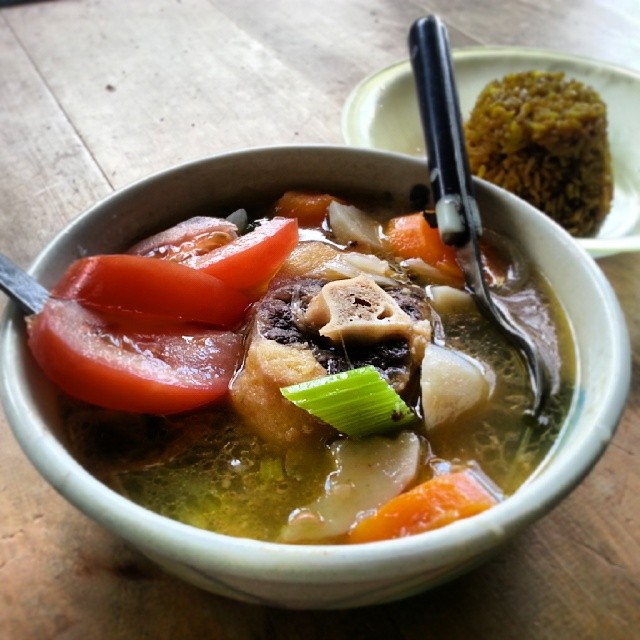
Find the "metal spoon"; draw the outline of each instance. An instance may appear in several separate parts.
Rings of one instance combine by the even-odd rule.
[[[457,89],[455,81],[447,29],[438,17],[432,15],[418,20],[412,25],[409,35],[409,48],[427,152],[429,174],[439,231],[443,242],[456,248],[457,259],[464,273],[467,287],[481,310],[517,347],[527,365],[534,393],[533,415],[539,417],[549,397],[551,388],[549,372],[534,339],[517,325],[506,304],[493,298],[485,281],[478,239],[482,234],[482,225],[475,197],[464,140]]]
[[[0,254],[0,289],[18,304],[25,315],[29,315],[37,313],[42,310],[45,303],[49,296],[49,292],[33,278],[2,254]]]

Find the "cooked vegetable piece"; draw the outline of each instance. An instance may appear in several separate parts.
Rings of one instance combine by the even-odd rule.
[[[360,513],[375,509],[403,491],[416,478],[420,452],[420,441],[417,435],[410,432],[404,432],[394,439],[375,437],[359,440],[341,440],[331,445],[331,452],[334,462],[334,470],[327,476],[324,493],[313,502],[290,513],[288,524],[283,527],[280,538],[284,542],[308,542],[331,539],[346,533]]]
[[[464,275],[457,262],[454,248],[443,243],[437,228],[431,228],[422,213],[413,213],[390,219],[385,228],[385,237],[391,251],[397,256],[406,260],[405,266],[419,277],[424,275],[437,283],[449,284],[459,287],[464,284]],[[480,241],[481,256],[485,279],[490,286],[501,286],[509,276],[509,262],[498,247],[483,238]],[[436,269],[441,273],[430,273],[429,267]]]
[[[415,282],[426,285],[445,285],[461,289],[465,284],[457,273],[453,275],[448,271],[444,271],[432,265],[428,264],[420,258],[407,258],[402,261],[402,266]]]
[[[450,314],[456,313],[461,314],[473,313],[476,309],[476,305],[471,295],[466,291],[458,288],[445,285],[437,285],[430,288],[431,301],[434,308],[441,317],[445,317]]]
[[[236,226],[226,220],[207,218],[193,218],[134,246],[128,253],[180,262],[186,266],[213,275],[235,289],[244,291],[253,299],[257,299],[296,245],[299,238],[297,220],[278,217],[263,221],[256,229],[238,238],[236,231]],[[211,231],[193,235],[188,223],[192,223],[198,229],[205,224],[202,220],[216,222]]]
[[[351,247],[355,247],[359,250],[373,250],[381,248],[379,225],[366,213],[354,206],[344,204],[334,201],[329,205],[329,226],[334,237],[337,242]]]
[[[391,499],[373,514],[363,519],[354,526],[349,533],[348,539],[349,543],[364,543],[403,537],[442,527],[455,521],[478,514],[497,504],[497,500],[470,470],[466,470],[437,476],[398,496]]]
[[[299,239],[297,219],[273,218],[262,223],[259,227],[229,243],[203,255],[187,258],[183,264],[217,277],[236,289],[244,291],[254,298],[258,297],[296,245]]]
[[[355,277],[364,274],[371,276],[378,285],[397,286],[398,282],[388,262],[379,258],[372,254],[364,254],[350,251],[342,252],[333,246],[319,241],[303,241],[298,244],[287,259],[278,273],[278,280],[300,277],[315,277],[330,280],[336,280]]]
[[[419,258],[428,264],[441,270],[450,276],[463,281],[464,277],[460,268],[456,261],[455,249],[444,244],[441,239],[438,228],[431,228],[422,213],[416,213],[392,218],[385,227],[385,235],[391,251],[399,257],[407,259],[414,258]]]
[[[53,296],[62,299],[74,299],[86,307],[97,310],[185,321],[194,321],[222,327],[234,326],[241,320],[250,302],[247,297],[219,279],[174,262],[155,260],[134,255],[99,255],[78,260],[71,265],[52,291]]]
[[[299,407],[334,427],[335,429],[352,437],[357,438],[401,428],[415,422],[416,416],[402,399],[373,366],[367,366],[345,372],[319,378],[280,389],[283,396]]]
[[[172,227],[145,239],[131,247],[127,253],[138,255],[181,262],[207,253],[234,240],[238,237],[237,228],[235,224],[225,219],[210,217],[198,216],[184,221]]]
[[[482,369],[480,364],[473,361],[450,349],[433,344],[428,344],[422,364],[421,374],[422,403],[426,427],[431,428],[453,421],[462,414],[488,399],[491,388],[489,380],[490,374]]]
[[[366,275],[372,278],[378,285],[397,286],[399,281],[393,278],[394,273],[390,267],[388,261],[383,260],[372,254],[366,254],[355,252],[345,252],[338,255],[324,266],[323,275],[331,280],[356,277],[360,275]]]
[[[289,218],[296,218],[301,227],[316,227],[321,226],[328,214],[328,209],[331,202],[340,200],[329,194],[323,193],[299,191],[288,191],[283,194],[274,206],[273,211],[274,215]]]
[[[145,324],[138,320],[133,322],[92,312],[74,301],[50,299],[41,313],[32,318],[29,327],[29,346],[37,362],[48,377],[72,397],[110,409],[143,413],[165,414],[189,410],[215,401],[225,395],[241,354],[242,338],[233,332],[199,329],[181,324],[152,322]]]

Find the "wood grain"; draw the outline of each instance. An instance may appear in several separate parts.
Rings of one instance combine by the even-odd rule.
[[[22,266],[26,266],[46,241],[72,218],[93,202],[111,192],[110,187],[69,120],[12,30],[0,14],[0,93],[2,97],[2,108],[0,112],[0,146],[2,150],[2,178],[0,182],[0,212],[2,216],[1,249]]]
[[[64,224],[112,190],[176,163],[234,148],[287,143],[341,143],[340,120],[341,105],[355,84],[374,70],[406,57],[406,33],[412,20],[430,11],[438,11],[448,24],[454,46],[489,44],[543,47],[598,58],[640,70],[640,15],[637,0],[610,3],[599,0],[560,1],[430,0],[326,0],[250,2],[231,0],[61,0],[18,4],[0,10],[0,250],[25,267]],[[482,567],[448,585],[397,603],[345,612],[293,612],[248,605],[209,595],[170,577],[69,506],[32,469],[0,416],[0,637],[7,640],[46,639],[212,638],[219,639],[427,639],[431,638],[616,639],[640,637],[640,429],[640,258],[635,255],[619,255],[599,261],[621,300],[632,342],[633,379],[629,402],[611,446],[584,482],[548,516],[536,523]]]

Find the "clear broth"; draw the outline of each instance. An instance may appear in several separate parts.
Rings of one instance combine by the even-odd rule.
[[[225,404],[180,416],[138,416],[111,412],[64,399],[62,408],[69,444],[83,464],[103,481],[138,504],[163,515],[194,526],[234,536],[275,541],[290,512],[319,496],[332,469],[327,440],[281,450],[260,440]],[[470,466],[481,470],[507,497],[528,480],[551,450],[571,407],[575,381],[575,356],[570,326],[562,309],[541,277],[534,274],[521,292],[523,309],[530,315],[542,314],[558,348],[551,359],[560,386],[549,404],[546,424],[537,424],[527,414],[532,398],[528,375],[519,355],[478,312],[449,314],[441,319],[446,344],[488,364],[497,373],[494,400],[479,412],[470,412],[448,428],[417,431],[425,443],[421,479],[430,477],[438,464]]]

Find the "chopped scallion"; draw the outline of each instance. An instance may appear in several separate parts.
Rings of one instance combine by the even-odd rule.
[[[299,407],[327,423],[342,433],[355,438],[381,433],[409,425],[416,420],[416,415],[373,366],[366,366],[345,372],[327,376],[282,388],[282,395]]]

